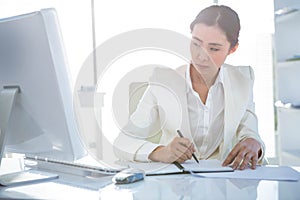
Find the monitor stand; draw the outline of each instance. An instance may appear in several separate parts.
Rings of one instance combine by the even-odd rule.
[[[20,92],[20,87],[18,86],[7,86],[2,90],[0,92],[0,138],[0,166],[1,164],[1,160],[3,155],[5,144],[5,138],[6,132],[13,107],[15,102],[16,96],[16,94]]]

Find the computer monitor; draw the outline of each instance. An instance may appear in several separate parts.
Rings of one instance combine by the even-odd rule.
[[[18,16],[2,19],[0,21],[0,90],[1,94],[0,99],[0,128],[1,132],[0,145],[3,143],[0,149],[5,147],[5,152],[13,152],[26,154],[32,156],[37,156],[68,161],[73,161],[84,156],[86,152],[81,142],[76,123],[73,110],[72,93],[64,48],[57,15],[55,9],[42,9],[44,10]]]

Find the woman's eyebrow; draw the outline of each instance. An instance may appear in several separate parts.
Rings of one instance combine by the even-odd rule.
[[[224,46],[222,44],[218,43],[209,43],[209,45],[218,46]]]
[[[200,42],[204,42],[198,38],[194,36],[192,36],[192,38]]]
[[[218,46],[224,46],[222,44],[218,43],[210,42],[212,43],[208,43],[209,45]],[[192,38],[202,43],[204,42],[200,39],[194,36]]]

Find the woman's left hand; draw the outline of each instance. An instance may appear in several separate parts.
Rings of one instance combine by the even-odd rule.
[[[232,168],[234,169],[238,169],[242,170],[246,168],[250,162],[251,164],[251,168],[255,170],[258,159],[261,154],[261,147],[260,143],[256,140],[252,138],[246,138],[246,139],[238,143],[229,154],[223,163],[223,166],[228,166],[226,165],[232,164]]]

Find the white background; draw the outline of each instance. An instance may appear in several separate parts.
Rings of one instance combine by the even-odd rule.
[[[251,65],[254,69],[256,77],[254,89],[254,99],[256,103],[256,110],[259,120],[259,131],[267,147],[267,157],[275,157],[273,93],[273,72],[272,39],[274,31],[273,12],[273,0],[258,1],[220,0],[218,4],[223,4],[228,5],[238,12],[241,22],[240,45],[238,51],[227,59],[227,63],[235,65]],[[142,28],[159,28],[168,29],[186,35],[188,38],[190,33],[189,27],[190,23],[202,8],[212,4],[214,1],[202,0],[190,0],[186,1],[170,0],[154,0],[150,1],[140,0],[111,0],[107,1],[99,0],[94,0],[95,22],[95,40],[96,45],[100,45],[105,41],[112,37],[127,31]],[[34,11],[38,10],[42,8],[52,7],[56,8],[60,22],[68,58],[73,84],[82,65],[88,55],[92,52],[93,46],[92,15],[92,1],[82,0],[73,1],[69,0],[0,0],[0,17],[2,18]],[[113,119],[111,115],[111,96],[114,90],[114,86],[118,80],[118,76],[122,76],[121,71],[125,71],[134,65],[156,63],[168,64],[162,55],[156,55],[152,54],[153,62],[149,58],[149,54],[141,52],[135,59],[132,55],[123,58],[119,60],[112,65],[112,72],[107,74],[105,88],[101,88],[105,94],[103,112],[104,132],[108,129],[111,134],[111,141],[116,135],[118,130],[114,125]],[[171,58],[169,63],[174,63]],[[91,73],[91,80],[94,78]]]

